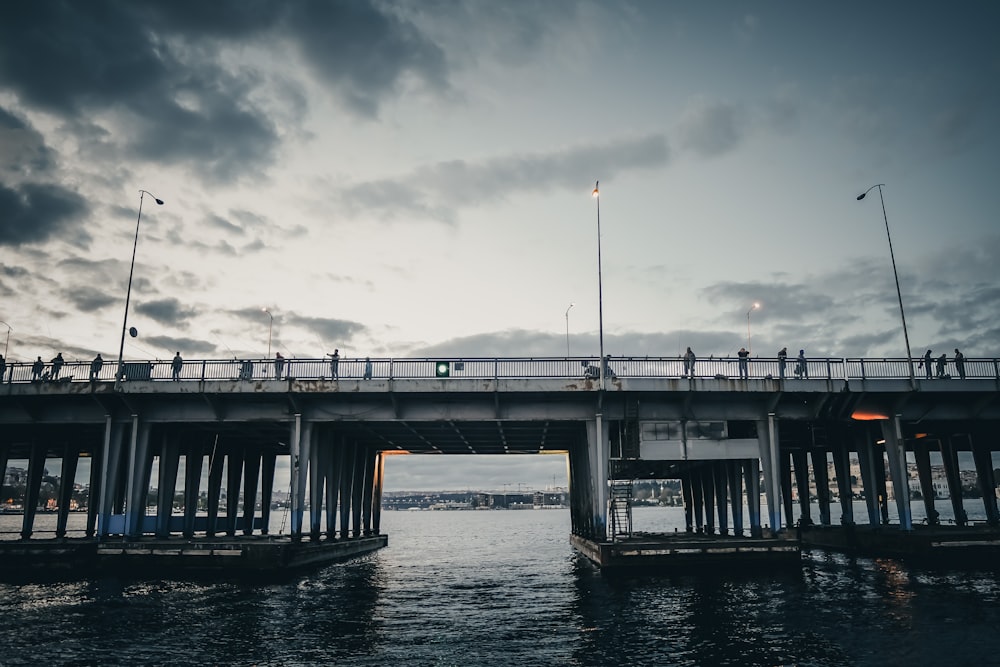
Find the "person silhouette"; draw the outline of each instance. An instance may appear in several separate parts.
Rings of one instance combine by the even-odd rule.
[[[965,359],[964,355],[960,352],[958,348],[954,348],[955,356],[954,361],[957,373],[962,380],[966,379],[965,363]]]
[[[781,379],[785,379],[785,375],[787,358],[787,347],[783,347],[777,354],[778,361],[779,377]]]
[[[331,379],[339,379],[339,362],[340,358],[339,353],[339,349],[335,349],[335,352],[329,355],[331,359],[330,363]]]
[[[103,366],[103,358],[99,352],[91,363],[90,370],[90,382],[94,382],[98,380],[101,371]]]

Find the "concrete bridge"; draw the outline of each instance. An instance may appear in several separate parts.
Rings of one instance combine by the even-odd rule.
[[[972,451],[989,524],[999,524],[992,464],[1000,418],[1000,364],[997,359],[967,359],[961,374],[950,363],[944,378],[926,379],[905,359],[812,359],[797,373],[777,359],[753,359],[741,380],[737,359],[698,359],[692,372],[676,357],[610,358],[603,377],[593,358],[382,359],[340,359],[335,378],[328,359],[289,359],[278,370],[273,360],[186,360],[175,380],[170,361],[129,361],[117,388],[111,363],[90,379],[90,362],[66,363],[55,377],[34,381],[28,364],[9,365],[0,392],[0,470],[12,459],[28,459],[28,491],[21,537],[31,539],[42,472],[49,456],[62,458],[62,480],[72,480],[81,456],[92,458],[87,535],[98,540],[183,537],[205,538],[267,535],[277,456],[291,457],[291,540],[353,540],[378,535],[385,457],[394,454],[568,454],[573,540],[593,543],[614,542],[631,534],[630,482],[637,479],[680,478],[691,533],[768,537],[798,523],[831,524],[828,461],[832,460],[841,503],[840,524],[855,523],[850,501],[859,490],[867,499],[870,525],[886,524],[887,484],[892,484],[901,530],[913,530],[905,454],[912,452],[923,484],[930,485],[929,451],[940,451],[951,484],[959,485],[957,452]],[[71,488],[60,489],[57,536],[65,535]],[[860,461],[862,489],[852,488],[848,461],[852,454]],[[183,461],[184,514],[171,511]],[[146,509],[153,468],[158,472],[155,514]],[[202,479],[207,471],[207,516],[196,512]],[[965,523],[960,488],[952,487],[956,522]],[[820,499],[820,517],[809,516],[810,481]],[[235,497],[255,498],[260,484],[261,508],[248,501],[240,514]],[[928,517],[935,517],[933,494],[924,493]],[[803,503],[794,517],[793,483]],[[223,482],[228,501],[221,511]]]

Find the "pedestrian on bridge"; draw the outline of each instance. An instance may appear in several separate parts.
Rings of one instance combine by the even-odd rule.
[[[778,352],[777,356],[778,360],[779,376],[780,379],[785,379],[785,375],[787,356],[787,347],[784,347]]]
[[[748,360],[749,352],[744,348],[742,346],[738,353],[738,361],[739,375],[741,379],[748,379]]]
[[[180,377],[181,370],[183,366],[183,360],[178,350],[171,363],[172,373],[172,381],[179,381]]]
[[[808,379],[808,369],[807,360],[804,354],[804,349],[801,349],[797,358],[797,366],[795,372],[796,376],[800,379]]]
[[[370,380],[372,377],[372,364],[369,357],[366,357],[364,365],[363,378],[365,380]]]
[[[38,356],[35,362],[34,361],[31,368],[32,370],[32,381],[40,380],[42,378],[42,374],[44,370],[45,365],[42,360],[41,356]]]
[[[52,365],[52,370],[51,379],[54,380],[58,379],[59,374],[63,365],[64,365],[64,360],[60,351],[51,361]]]
[[[956,369],[960,379],[966,379],[965,362],[965,358],[963,354],[962,354],[957,347],[954,351],[955,351],[955,357],[954,361]],[[0,378],[2,378],[2,374],[0,374]]]
[[[274,363],[275,367],[275,375],[276,379],[280,380],[282,376],[284,365],[284,359],[280,352],[276,352]]]
[[[90,370],[90,382],[96,382],[103,366],[103,358],[99,352],[91,363]]]
[[[946,378],[946,372],[945,374],[947,360],[946,358],[946,354],[942,354],[937,358],[936,367],[936,374],[937,378]]]
[[[693,378],[696,359],[696,356],[691,347],[687,347],[685,354],[683,358],[684,375]]]
[[[3,382],[6,371],[6,362],[3,356],[0,354],[0,383]]]
[[[932,379],[932,372],[931,368],[932,362],[932,350],[928,349],[925,354],[922,361],[918,365],[918,369],[924,366],[925,370],[926,379]]]
[[[335,349],[335,352],[329,355],[331,358],[330,365],[331,375],[331,379],[339,379],[339,362],[340,358],[339,353],[339,349]]]

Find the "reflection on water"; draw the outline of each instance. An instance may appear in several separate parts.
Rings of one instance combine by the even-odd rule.
[[[822,552],[805,553],[801,565],[781,572],[741,572],[737,567],[709,574],[610,576],[570,549],[568,510],[509,512],[385,512],[382,519],[390,547],[355,561],[333,565],[283,583],[99,579],[83,583],[0,584],[6,613],[0,626],[3,665],[66,664],[204,664],[505,665],[939,665],[987,663],[1000,651],[1000,576],[990,571],[925,571],[888,559],[863,559]],[[646,523],[669,525],[674,514],[662,508],[640,508],[636,512]]]

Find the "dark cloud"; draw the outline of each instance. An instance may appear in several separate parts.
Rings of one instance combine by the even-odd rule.
[[[320,341],[329,346],[336,347],[349,341],[356,335],[366,334],[368,330],[366,326],[360,323],[342,319],[308,317],[289,314],[283,319],[288,325],[305,329],[315,336],[319,337]]]
[[[39,172],[46,172],[54,166],[54,155],[46,145],[42,135],[28,123],[0,106],[0,171],[21,176],[30,177]]]
[[[135,304],[134,309],[136,313],[146,316],[162,324],[170,324],[182,327],[186,325],[186,321],[195,318],[198,314],[198,310],[190,305],[186,305],[174,298],[167,298]]]
[[[240,235],[245,234],[245,230],[239,225],[233,223],[226,219],[213,214],[204,217],[203,224],[207,226],[216,228],[229,233]]]
[[[216,344],[203,340],[184,337],[158,335],[139,338],[142,344],[156,347],[170,357],[177,351],[181,352],[182,356],[190,358],[195,355],[207,358],[220,358]]]
[[[96,311],[111,305],[120,303],[120,297],[116,295],[114,296],[94,287],[88,286],[78,286],[63,290],[62,296],[65,301],[72,304],[79,311],[90,312]]]
[[[583,146],[550,153],[505,156],[477,163],[456,160],[428,165],[402,177],[355,184],[342,189],[341,196],[349,213],[373,213],[386,220],[417,215],[450,223],[454,218],[454,209],[482,205],[502,200],[511,192],[546,192],[556,189],[578,190],[592,181],[595,173],[610,181],[623,172],[661,167],[668,163],[669,150],[665,136],[656,134],[599,146]]]
[[[25,183],[10,189],[0,183],[0,245],[14,246],[45,241],[60,234],[73,234],[70,240],[77,244],[87,244],[91,239],[78,222],[91,212],[85,199],[77,193],[56,184]]]

